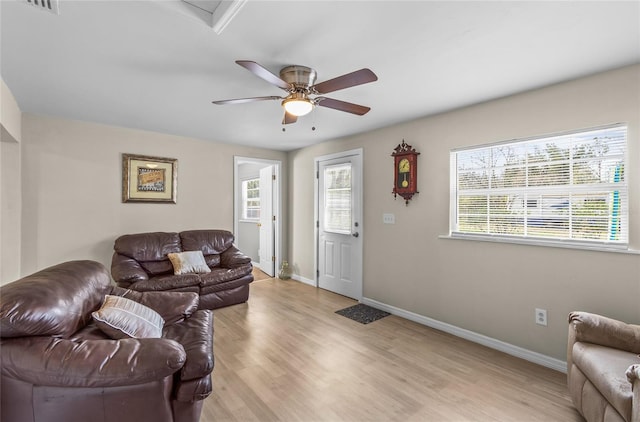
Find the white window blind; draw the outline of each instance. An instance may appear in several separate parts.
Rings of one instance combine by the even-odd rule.
[[[584,131],[541,138],[501,143],[451,152],[451,206],[451,235],[462,234],[514,237],[524,239],[544,239],[583,243],[604,243],[623,246],[628,245],[628,189],[625,175],[627,128],[623,124]]]
[[[259,220],[260,216],[260,198],[259,179],[242,180],[242,218],[246,220]]]
[[[343,164],[326,167],[324,171],[324,208],[323,229],[328,232],[343,233],[351,233],[352,201],[351,176],[352,168],[351,163]]]

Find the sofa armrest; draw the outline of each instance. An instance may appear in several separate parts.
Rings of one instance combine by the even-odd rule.
[[[572,312],[569,316],[570,330],[574,331],[570,335],[570,339],[573,335],[575,341],[586,342],[614,348],[633,353],[640,353],[640,326],[626,323],[599,315],[585,312]],[[570,349],[567,353],[571,353]]]
[[[176,324],[170,327],[166,327],[163,334],[165,338],[168,338],[176,341],[182,345],[187,356],[187,362],[182,368],[180,374],[180,379],[184,381],[204,377],[210,374],[214,368],[213,339],[214,326],[213,317],[213,311],[209,310],[199,310],[192,317],[180,324]]]
[[[111,274],[117,284],[121,287],[125,288],[138,281],[148,280],[148,275],[146,272],[135,259],[119,254],[115,252],[112,257],[111,270]]]
[[[251,258],[232,245],[232,246],[220,254],[220,265],[225,268],[235,268],[247,264],[251,264]]]
[[[162,379],[173,374],[182,368],[186,360],[186,355],[182,346],[175,341],[166,339],[87,340],[79,342],[51,337],[22,337],[1,340],[1,375],[38,385],[74,387],[108,387],[139,384]]]
[[[181,321],[191,316],[198,309],[199,303],[199,295],[194,292],[141,292],[122,288],[114,286],[111,292],[112,295],[121,296],[133,300],[154,310],[162,317],[166,325],[170,325]]]

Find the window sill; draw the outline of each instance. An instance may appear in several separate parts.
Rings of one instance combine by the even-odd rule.
[[[513,238],[509,238],[497,236],[474,235],[466,234],[450,234],[448,235],[441,235],[437,237],[440,239],[476,241],[514,244],[532,246],[551,247],[569,249],[619,253],[640,255],[640,251],[618,246],[612,246],[571,243],[558,241],[534,240],[524,240]]]

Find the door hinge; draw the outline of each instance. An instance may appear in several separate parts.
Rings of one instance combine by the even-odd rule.
[[[276,175],[272,175],[272,180],[276,181],[274,180],[276,180]]]
[[[273,221],[276,221],[276,217],[275,214],[273,217]]]
[[[316,221],[316,228],[319,228],[319,221]]]
[[[316,171],[316,178],[319,179],[319,171]]]
[[[275,262],[275,256],[272,256],[272,262]]]
[[[318,269],[316,272],[317,277],[321,276],[320,275],[320,273]]]

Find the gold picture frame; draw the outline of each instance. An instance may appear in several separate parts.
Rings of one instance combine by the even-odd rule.
[[[155,203],[176,203],[177,191],[177,159],[128,154],[122,154],[122,203],[134,202]]]

